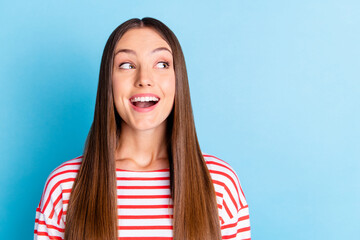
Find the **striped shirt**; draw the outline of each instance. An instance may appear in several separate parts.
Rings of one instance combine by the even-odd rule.
[[[169,169],[146,171],[133,171],[116,169],[117,187],[118,229],[119,240],[135,240],[139,239],[158,240],[171,240],[173,235],[172,229],[173,208],[173,204],[170,192],[170,174]],[[246,200],[236,173],[230,165],[224,161],[213,156],[204,154],[205,161],[211,175],[215,189],[219,213],[219,218],[221,229],[222,239],[241,240],[250,240],[250,224],[248,207]],[[80,157],[67,161],[54,170],[49,176],[46,182],[41,200],[37,209],[35,222],[34,239],[43,240],[47,239],[63,240],[65,231],[66,213],[72,187],[81,163],[82,155]]]

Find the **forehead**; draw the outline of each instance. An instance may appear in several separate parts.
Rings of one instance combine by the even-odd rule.
[[[116,46],[115,51],[121,49],[121,48],[138,49],[150,48],[165,47],[169,48],[171,50],[170,46],[168,44],[161,36],[157,31],[151,28],[147,27],[142,27],[140,28],[134,28],[129,30],[121,37]]]

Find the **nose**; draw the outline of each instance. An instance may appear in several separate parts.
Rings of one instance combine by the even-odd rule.
[[[151,71],[145,68],[145,67],[141,67],[143,68],[140,68],[138,74],[137,79],[135,83],[135,86],[139,87],[152,86],[153,84]]]

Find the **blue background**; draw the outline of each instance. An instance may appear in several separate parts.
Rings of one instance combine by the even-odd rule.
[[[238,174],[250,207],[253,239],[299,240],[304,239],[359,239],[360,233],[360,82],[360,2],[347,0],[261,1],[257,0],[213,1],[16,1],[0,2],[0,170],[0,235],[2,239],[32,239],[35,213],[48,174],[59,164],[82,154],[83,146],[92,121],[101,56],[106,40],[114,28],[127,19],[148,16],[157,18],[169,26],[179,38],[186,58],[197,131],[203,151],[218,156],[231,164]]]

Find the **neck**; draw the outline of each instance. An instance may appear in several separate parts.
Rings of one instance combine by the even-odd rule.
[[[138,130],[131,128],[122,121],[121,128],[121,134],[118,147],[115,154],[116,167],[121,169],[141,171],[150,170],[155,170],[167,168],[169,167],[168,162],[166,136],[166,122],[153,129],[145,130]]]

